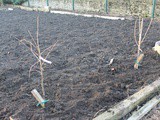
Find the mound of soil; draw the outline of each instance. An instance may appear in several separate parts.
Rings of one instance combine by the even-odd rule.
[[[17,119],[24,120],[86,120],[92,119],[97,112],[101,109],[105,110],[111,107],[118,102],[133,94],[146,85],[157,79],[160,75],[160,57],[152,49],[155,42],[159,40],[159,34],[160,22],[154,21],[146,39],[142,46],[145,56],[140,68],[135,71],[133,67],[136,56],[137,48],[135,44],[133,36],[134,21],[125,20],[123,21],[115,21],[96,18],[87,18],[78,16],[53,14],[40,12],[29,12],[17,9],[10,11],[0,11],[0,56],[0,120],[8,120],[9,116]],[[45,65],[44,74],[45,79],[44,82],[46,94],[45,98],[49,100],[45,109],[36,106],[37,102],[31,94],[31,89],[32,91],[35,87],[41,94],[40,79],[39,73],[33,72],[30,79],[28,73],[30,67],[36,60],[28,50],[22,45],[19,42],[16,38],[20,39],[24,38],[31,41],[31,39],[27,31],[28,29],[36,39],[36,18],[38,14],[40,18],[40,26],[39,39],[41,48],[44,49],[58,41],[57,45],[50,55],[48,59],[52,61],[53,65]],[[144,31],[146,30],[150,20],[145,20]],[[114,61],[112,65],[108,66],[109,61],[114,57]]]

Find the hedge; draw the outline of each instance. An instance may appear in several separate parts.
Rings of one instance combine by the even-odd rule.
[[[27,1],[28,0],[0,0],[0,3],[9,4],[21,5],[23,3]]]

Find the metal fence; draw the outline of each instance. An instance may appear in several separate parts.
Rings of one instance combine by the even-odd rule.
[[[124,16],[127,15],[141,15],[147,17],[152,16],[150,17],[154,17],[155,9],[155,5],[156,7],[156,15],[160,16],[159,15],[160,7],[160,0],[28,0],[28,2],[23,5],[27,6],[31,6],[40,7],[48,6],[52,8],[53,9],[74,10],[72,11],[91,11],[103,13],[110,14],[115,14],[119,15],[120,14]],[[157,3],[157,7],[156,5]]]

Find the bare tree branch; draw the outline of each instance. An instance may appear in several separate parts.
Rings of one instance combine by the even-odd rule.
[[[39,15],[37,18],[37,45],[39,49]]]
[[[29,41],[25,39],[23,39],[19,41],[21,42],[19,43],[24,42],[29,43],[30,44],[36,48],[36,46],[32,43]]]
[[[136,18],[134,29],[134,39],[137,46],[138,46],[137,38],[136,37],[136,32],[137,24],[137,20]]]
[[[31,72],[33,67],[40,62],[38,61],[34,63],[30,68],[29,73],[29,78],[31,76]]]
[[[144,42],[144,38],[145,39],[148,32],[151,26],[153,19],[151,19],[147,29],[143,38],[141,42]]]
[[[42,54],[48,50],[51,51],[48,49],[51,49],[55,47],[58,42],[58,40],[56,43],[50,46],[41,52],[41,54]]]
[[[36,45],[37,45],[30,31],[28,29],[28,32],[32,40],[36,47]]]
[[[38,60],[40,59],[35,55],[38,54],[33,51],[31,45],[29,48],[23,41],[22,44],[27,47],[36,58]]]

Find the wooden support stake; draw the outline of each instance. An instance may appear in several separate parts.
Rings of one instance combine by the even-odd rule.
[[[31,92],[33,95],[43,108],[45,107],[45,106],[44,102],[43,104],[44,100],[41,95],[40,95],[36,89],[33,89]]]
[[[144,54],[140,54],[137,58],[136,63],[135,61],[134,68],[137,69],[138,69],[140,62],[143,60]]]
[[[134,113],[133,114],[128,120],[139,120],[145,115],[154,107],[160,102],[160,95],[159,97],[157,96],[155,97],[145,104],[144,106]]]
[[[111,108],[98,116],[92,120],[116,120],[120,119],[126,115],[126,114],[130,112],[140,104],[142,103],[153,94],[160,90],[160,78],[159,78],[151,84],[142,89],[138,92],[126,99],[122,101],[116,105],[112,108]]]
[[[15,120],[10,116],[9,119],[11,120]]]

